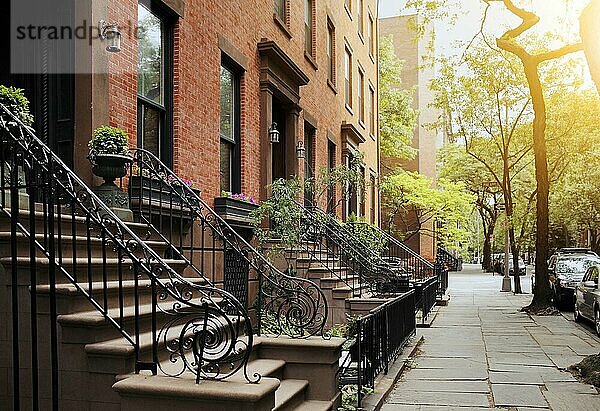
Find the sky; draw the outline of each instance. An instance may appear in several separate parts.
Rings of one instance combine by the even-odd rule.
[[[438,55],[454,55],[463,51],[466,43],[470,41],[479,30],[484,8],[482,0],[460,0],[460,9],[451,10],[450,13],[456,16],[456,21],[452,23],[448,21],[440,21],[435,23],[436,41],[435,48]],[[514,3],[525,5],[539,15],[541,20],[536,29],[537,33],[549,32],[569,32],[569,37],[578,36],[578,17],[581,10],[589,0],[521,0]],[[490,8],[488,19],[490,23],[486,25],[485,32],[494,35],[500,35],[509,27],[515,27],[520,21],[505,10],[501,2],[497,2]],[[403,9],[406,0],[379,0],[379,17],[386,17],[409,13],[412,11]],[[593,83],[581,52],[581,64],[585,83],[591,87]],[[447,4],[459,3],[447,0]]]

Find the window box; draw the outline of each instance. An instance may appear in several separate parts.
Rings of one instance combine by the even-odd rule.
[[[250,227],[252,222],[251,213],[258,208],[258,204],[253,204],[248,202],[228,197],[216,197],[214,201],[214,211],[218,214],[227,222],[235,226]]]
[[[178,189],[169,184],[165,180],[138,176],[131,176],[129,180],[128,189],[132,204],[132,209],[141,203],[144,207],[150,205],[153,207],[168,209],[172,206],[180,207],[182,204],[180,196],[186,192],[182,189]],[[191,188],[199,197],[201,190]]]

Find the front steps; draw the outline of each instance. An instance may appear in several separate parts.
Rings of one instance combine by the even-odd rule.
[[[135,317],[134,300],[139,300],[140,353],[142,361],[151,358],[152,344],[151,322],[152,312],[151,282],[144,275],[136,280],[129,259],[120,259],[102,244],[97,232],[87,233],[85,219],[64,214],[59,219],[63,230],[61,242],[56,244],[57,255],[69,273],[78,275],[76,285],[57,269],[56,278],[60,403],[61,409],[101,410],[106,411],[148,409],[161,410],[310,410],[336,410],[341,398],[335,379],[343,341],[339,339],[326,340],[315,337],[305,340],[256,337],[248,368],[250,379],[255,372],[263,376],[259,384],[249,384],[239,372],[224,381],[201,381],[195,384],[195,376],[185,373],[179,377],[167,377],[159,371],[156,377],[145,371],[132,375],[136,361],[134,348],[80,292],[90,293],[112,317],[118,319],[128,330],[132,330]],[[12,286],[9,281],[13,263],[10,248],[10,223],[6,217],[0,215],[0,317],[4,319],[0,325],[0,386],[11,386],[11,342],[9,321],[11,317],[10,296]],[[39,329],[43,340],[38,347],[44,353],[48,345],[50,287],[48,283],[49,262],[42,252],[36,251],[37,292]],[[26,325],[29,320],[28,308],[30,289],[29,238],[17,233],[17,267],[20,304],[24,305],[22,319]],[[169,246],[144,224],[125,223],[160,256],[164,256]],[[163,259],[167,264],[190,282],[199,285],[206,284],[206,280],[200,277],[181,260]],[[0,409],[11,409],[11,388],[0,391]],[[45,223],[41,212],[32,215],[37,232],[42,231]],[[169,357],[159,345],[159,362],[170,365]],[[50,383],[45,373],[40,373],[45,392]],[[28,228],[30,213],[22,210],[24,225]],[[47,238],[36,234],[36,239],[47,246]],[[20,334],[27,340],[27,329]],[[122,311],[117,307],[124,301],[125,305]],[[23,351],[29,348],[25,340]],[[218,260],[216,266],[222,267]]]

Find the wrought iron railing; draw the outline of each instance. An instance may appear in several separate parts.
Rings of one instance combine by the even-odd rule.
[[[421,280],[413,283],[415,291],[415,310],[421,312],[421,323],[425,324],[433,308],[436,304],[436,300],[440,289],[439,281],[438,277],[432,277],[425,280]]]
[[[217,287],[223,288],[238,298],[244,306],[254,310],[257,319],[256,327],[259,334],[264,332],[296,338],[303,338],[315,335],[323,336],[328,314],[327,302],[321,289],[310,280],[298,278],[278,270],[217,214],[208,205],[199,195],[153,154],[143,149],[132,149],[133,162],[127,175],[121,181],[122,188],[127,190],[135,219],[148,225],[151,231],[168,244],[167,255],[186,262],[190,275],[204,278]],[[256,286],[249,289],[248,283]]]
[[[435,268],[434,264],[413,250],[388,232],[383,230],[379,227],[362,221],[348,223],[357,229],[370,230],[373,236],[382,239],[383,245],[381,255],[384,259],[403,268],[409,275],[412,280],[416,280],[427,279],[436,276]]]
[[[437,262],[447,267],[451,271],[458,271],[462,270],[462,258],[455,256],[446,250],[442,247],[438,247],[436,255],[436,262]]]
[[[251,323],[246,310],[233,295],[212,285],[184,277],[177,269],[182,262],[163,258],[124,223],[36,135],[5,107],[0,104],[0,218],[10,222],[10,253],[2,261],[9,274],[0,280],[10,288],[12,295],[10,306],[2,306],[14,325],[10,331],[13,349],[12,368],[13,375],[12,394],[15,409],[20,409],[21,398],[30,398],[35,408],[40,395],[41,373],[50,370],[48,378],[52,383],[52,407],[57,409],[59,393],[57,284],[70,283],[109,324],[135,348],[135,372],[145,369],[174,376],[189,372],[195,373],[196,379],[222,379],[241,371],[248,381],[257,382],[260,375],[248,376],[247,365],[253,343]],[[38,316],[39,291],[42,285],[48,290],[49,316]],[[23,354],[30,351],[31,373],[21,373]],[[50,364],[42,363],[41,358],[50,358]],[[23,334],[22,329],[29,329],[30,336]],[[24,374],[30,375],[31,380],[25,380]],[[37,328],[46,323],[45,330]],[[46,348],[49,355],[41,354]]]
[[[390,364],[394,362],[400,354],[402,348],[415,333],[416,329],[415,312],[415,291],[412,290],[393,299],[389,300],[380,306],[370,311],[370,313],[357,319],[354,327],[355,331],[349,351],[340,370],[340,385],[357,385],[358,392],[357,409],[361,408],[364,394],[363,387],[374,388],[376,377],[382,372],[387,374]]]
[[[324,212],[317,207],[306,207],[301,204],[295,203],[301,212],[300,225],[304,234],[299,243],[286,251],[286,260],[292,265],[297,263],[299,254],[308,255],[311,264],[315,264],[331,278],[339,279],[352,290],[354,296],[362,296],[366,292],[379,293],[394,292],[398,287],[397,283],[402,281],[402,272],[395,270],[363,244],[333,216]]]

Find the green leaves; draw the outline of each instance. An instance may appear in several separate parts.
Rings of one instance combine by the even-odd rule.
[[[93,164],[97,155],[102,154],[129,155],[128,144],[128,135],[124,130],[108,126],[102,126],[94,130],[92,139],[88,142],[89,153],[88,158]]]
[[[385,37],[380,40],[379,57],[380,87],[379,106],[381,152],[386,156],[404,159],[412,159],[416,154],[415,149],[411,147],[412,139],[416,125],[418,114],[412,107],[412,97],[414,89],[400,89],[402,81],[401,76],[403,63],[395,55],[391,37]]]
[[[0,103],[2,104],[17,117],[18,117],[21,122],[27,126],[31,126],[34,120],[33,116],[30,114],[29,101],[24,95],[22,89],[0,85]]]

